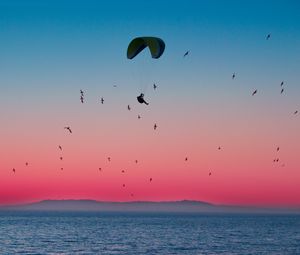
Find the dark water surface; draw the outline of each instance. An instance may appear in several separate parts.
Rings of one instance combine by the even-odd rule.
[[[0,212],[0,254],[190,254],[288,254],[300,254],[300,215],[238,215],[166,214],[128,213],[124,214],[116,213],[54,212]]]

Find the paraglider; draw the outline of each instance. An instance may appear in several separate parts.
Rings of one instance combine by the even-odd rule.
[[[127,58],[131,60],[134,58],[141,52],[146,48],[150,48],[149,49],[152,59],[157,59],[161,57],[161,56],[164,52],[165,48],[165,44],[163,40],[157,37],[137,37],[132,40],[129,44],[127,50]],[[144,99],[144,93],[141,93],[137,98],[137,99],[139,103],[148,105],[148,104]],[[154,83],[153,87],[155,90],[157,86]]]
[[[149,103],[147,103],[144,99],[144,95],[142,92],[137,98],[138,102],[142,104],[145,103],[143,104],[149,105]]]

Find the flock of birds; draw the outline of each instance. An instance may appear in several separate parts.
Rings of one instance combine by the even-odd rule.
[[[83,104],[85,101],[84,95],[84,91],[80,89],[80,102]],[[69,134],[73,134],[71,127],[69,126],[65,126],[64,128]],[[281,87],[280,94],[283,94],[284,90],[284,81],[281,81],[280,86]],[[187,51],[183,54],[183,58],[187,57],[190,53],[189,49],[188,51]],[[273,163],[277,163],[281,160],[277,157],[273,159]],[[254,96],[259,92],[256,88],[252,93],[252,96]],[[157,130],[158,126],[155,122],[152,129]],[[154,91],[155,90],[159,87],[154,82],[153,87]],[[266,35],[266,40],[270,40],[271,36],[271,34]],[[103,103],[105,102],[103,97],[101,97],[100,100],[101,104],[105,104]],[[234,79],[236,78],[236,73],[234,72],[231,77]],[[59,145],[58,148],[62,153],[63,149],[61,145]],[[127,104],[127,110],[129,111],[131,110],[131,106]],[[29,162],[25,162],[25,167],[29,166]],[[16,173],[16,169],[14,167],[11,172]],[[108,162],[111,162],[111,157],[107,157]],[[297,109],[293,114],[295,115],[299,113]],[[280,149],[278,146],[276,149],[277,153],[278,151],[279,153]],[[63,161],[63,157],[61,156],[59,157],[60,161]],[[188,157],[184,157],[184,161],[188,161]],[[148,179],[150,183],[154,180],[151,178]],[[101,166],[97,169],[102,172],[102,170]],[[208,174],[210,177],[212,174],[211,170]],[[124,174],[126,170],[122,170],[121,173]],[[124,188],[127,186],[124,184],[122,184],[122,187]],[[139,114],[137,117],[139,120],[141,117]],[[216,149],[221,150],[221,146],[220,146]],[[138,160],[133,161],[137,164]],[[284,165],[286,164],[281,164],[282,167],[286,166]],[[59,169],[64,170],[63,166]],[[132,192],[130,196],[134,196]],[[118,87],[115,85],[113,85],[113,87]]]

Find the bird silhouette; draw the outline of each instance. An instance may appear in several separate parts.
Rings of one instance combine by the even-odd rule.
[[[185,157],[185,161],[188,161],[188,157]]]
[[[29,165],[27,161],[25,164],[25,166],[28,166]]]
[[[102,96],[101,99],[101,104],[104,104],[104,100]]]
[[[219,145],[218,150],[221,150],[221,147]]]
[[[266,38],[266,40],[269,40],[271,38],[271,34],[268,34]]]
[[[124,187],[125,187],[125,184],[121,185]]]
[[[64,127],[64,129],[68,130],[71,134],[72,132],[72,131],[70,127],[69,126],[65,126],[67,127]]]
[[[281,95],[284,91],[284,88],[281,89]]]
[[[236,75],[234,72],[232,75],[232,79],[234,79]]]
[[[60,160],[63,160],[63,157],[60,157]]]
[[[59,144],[58,148],[62,151],[62,148]]]
[[[142,116],[138,115],[138,119],[141,119],[141,117]]]
[[[184,57],[185,57],[189,54],[189,50],[188,52],[187,50],[183,56]]]
[[[135,160],[136,165],[138,162],[138,160]]]
[[[283,86],[284,85],[284,81],[282,81],[280,85]]]
[[[279,151],[280,150],[280,146],[279,148],[278,146],[276,150]]]
[[[152,182],[152,178],[150,178],[149,181]]]
[[[123,170],[120,172],[125,173],[125,171]]]
[[[102,171],[102,168],[99,167],[98,170],[101,171]]]
[[[158,129],[157,128],[157,124],[154,124],[154,130]]]
[[[209,176],[213,175],[211,174],[213,173],[209,172]]]
[[[253,97],[257,92],[257,90],[255,90],[252,94]]]
[[[127,108],[130,112],[131,109],[130,104],[129,106],[128,104]]]
[[[155,91],[157,87],[157,86],[154,82],[153,87]]]
[[[62,168],[61,166],[60,170],[64,170],[63,166]]]
[[[298,112],[297,109],[294,113],[295,116]]]
[[[80,98],[81,103],[84,103],[84,97],[82,95]]]
[[[12,170],[15,174],[16,170],[14,167]]]
[[[107,158],[110,163],[111,159],[111,158],[109,157]]]
[[[84,93],[81,89],[80,92],[81,96],[85,95],[84,94]]]

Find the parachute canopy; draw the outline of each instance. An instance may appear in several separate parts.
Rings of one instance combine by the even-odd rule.
[[[149,48],[152,58],[158,59],[163,53],[165,48],[165,44],[163,40],[159,38],[155,37],[137,37],[130,42],[128,46],[127,53],[127,57],[128,59],[132,59],[136,56],[147,47]]]

